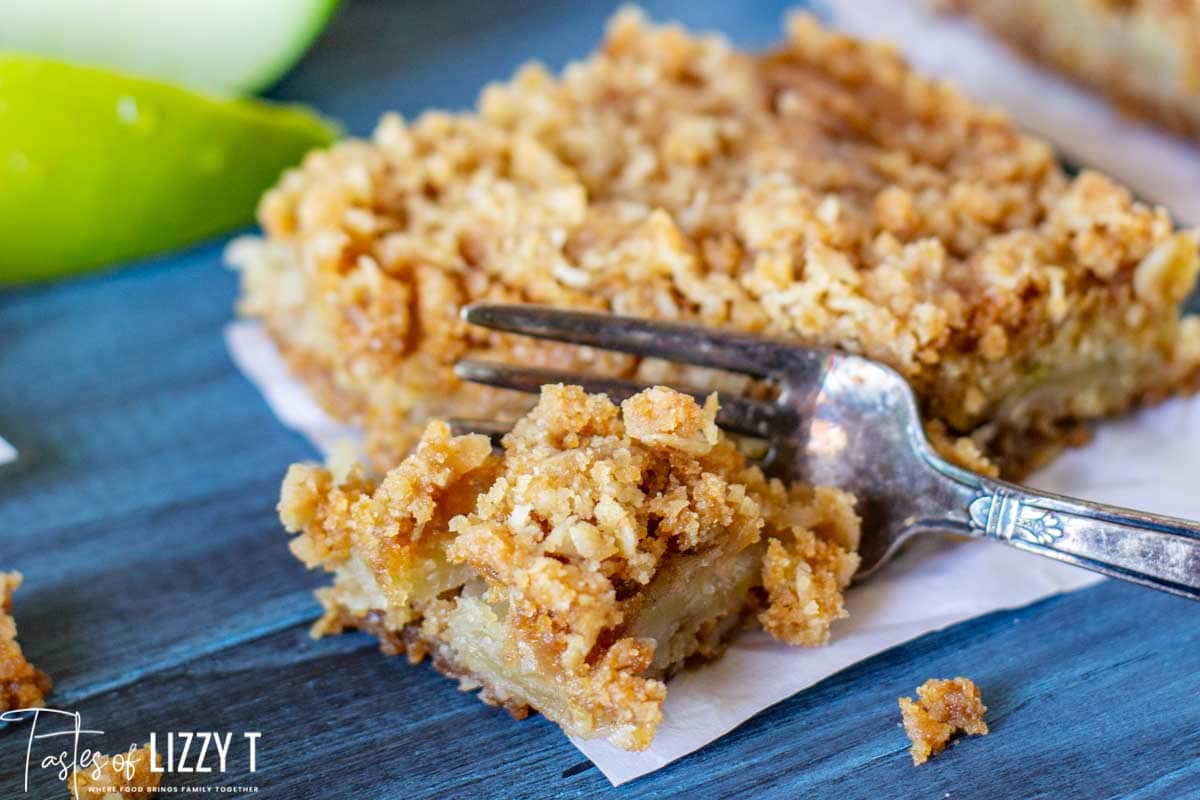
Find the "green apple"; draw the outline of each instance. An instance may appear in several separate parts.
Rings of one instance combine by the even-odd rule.
[[[54,277],[186,245],[249,223],[261,193],[275,182],[284,168],[297,163],[308,149],[329,144],[337,135],[336,127],[306,109],[247,99],[227,100],[147,79],[35,57],[0,54],[0,284]]]
[[[300,58],[331,16],[339,0],[14,0],[4,4],[0,30],[0,50],[37,53],[183,84],[198,89],[227,93],[252,93],[273,84]]]

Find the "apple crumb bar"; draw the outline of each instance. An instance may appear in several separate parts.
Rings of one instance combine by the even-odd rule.
[[[832,622],[845,615],[842,592],[856,570],[859,523],[850,494],[769,480],[715,427],[716,395],[704,405],[671,389],[652,387],[616,406],[605,395],[589,395],[577,386],[545,386],[536,407],[503,438],[503,453],[495,453],[487,436],[452,436],[444,422],[430,421],[414,452],[375,482],[357,464],[340,477],[319,466],[293,465],[283,484],[279,510],[295,555],[308,565],[334,572],[333,586],[317,592],[325,610],[315,636],[359,627],[379,636],[386,653],[406,652],[413,663],[428,655],[439,670],[520,718],[534,708],[575,736],[605,738],[624,749],[646,748],[661,719],[666,677],[690,660],[718,656],[727,637],[748,614],[779,641],[812,647],[827,642]]]
[[[12,595],[22,584],[22,576],[19,572],[0,573],[0,712],[17,709],[42,707],[45,695],[51,690],[52,683],[48,675],[27,662],[16,639],[17,629],[12,613]]]
[[[969,678],[957,677],[952,679],[930,679],[917,689],[918,700],[914,702],[910,697],[900,697],[899,701],[905,732],[912,743],[911,754],[914,765],[918,766],[944,750],[954,733],[959,731],[971,735],[986,735],[989,731],[984,718],[987,708],[982,702],[980,691]]]
[[[1200,4],[1188,0],[941,0],[947,8],[970,15],[1020,51],[1086,85],[1103,92],[1124,109],[1148,117],[1181,134],[1200,138]]]
[[[830,32],[805,14],[791,17],[783,46],[762,55],[737,51],[718,36],[693,36],[676,26],[650,27],[636,11],[617,14],[598,52],[553,76],[536,64],[483,91],[475,113],[427,112],[410,123],[387,114],[370,141],[350,140],[311,154],[264,197],[258,213],[266,236],[234,242],[227,257],[242,272],[241,312],[261,319],[292,366],[336,416],[362,420],[375,467],[386,470],[411,450],[427,418],[516,418],[532,403],[517,392],[462,383],[451,372],[455,359],[477,357],[735,392],[748,390],[743,377],[473,329],[457,317],[469,301],[531,302],[699,323],[853,351],[886,362],[908,377],[947,456],[1016,478],[1086,432],[1084,423],[1194,386],[1200,371],[1200,320],[1178,311],[1198,272],[1196,235],[1175,230],[1166,211],[1136,203],[1125,189],[1095,171],[1067,176],[1047,143],[1018,132],[1002,112],[970,102],[947,85],[917,76],[893,49]]]

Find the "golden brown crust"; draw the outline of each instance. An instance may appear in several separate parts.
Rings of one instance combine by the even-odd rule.
[[[12,594],[22,584],[22,576],[19,572],[0,573],[0,712],[16,709],[40,707],[44,704],[44,696],[51,690],[52,682],[47,675],[27,662],[16,639],[17,629],[12,613]]]
[[[618,405],[576,387],[547,386],[536,407],[505,436],[503,456],[493,455],[483,437],[450,437],[444,423],[431,423],[415,452],[374,485],[354,469],[340,482],[321,467],[293,466],[284,482],[280,511],[299,558],[336,573],[333,587],[318,592],[327,612],[314,631],[320,635],[356,626],[379,635],[386,652],[406,652],[414,662],[430,654],[439,670],[517,715],[535,707],[576,736],[602,736],[625,748],[647,747],[661,716],[665,677],[693,657],[713,657],[748,609],[759,609],[764,628],[781,640],[810,646],[826,641],[832,621],[844,615],[841,593],[857,566],[858,524],[851,495],[836,491],[768,481],[715,426],[715,394],[703,407],[689,396],[664,388],[649,389]]]
[[[908,697],[898,698],[905,730],[912,743],[911,753],[914,764],[918,766],[944,749],[954,733],[960,731],[972,735],[986,735],[989,731],[984,718],[987,708],[983,705],[979,690],[969,678],[957,677],[952,679],[930,679],[917,689],[918,699],[917,703]]]
[[[163,773],[151,771],[150,751],[146,747],[132,748],[127,752],[112,756],[97,755],[88,767],[74,771],[68,782],[72,800],[126,800],[156,796]],[[161,755],[155,753],[155,766],[161,769],[162,762]]]
[[[444,416],[514,419],[530,407],[522,394],[461,383],[451,373],[452,362],[466,355],[731,391],[746,389],[745,378],[471,329],[457,317],[459,307],[474,300],[525,301],[704,323],[866,353],[897,368],[914,384],[927,417],[942,422],[949,439],[965,436],[1007,475],[1019,474],[1077,435],[1078,423],[1176,391],[1179,290],[1195,282],[1196,241],[1173,232],[1167,213],[1134,203],[1126,191],[1098,173],[1065,176],[1047,143],[1018,133],[1006,118],[912,72],[893,50],[822,30],[810,17],[793,17],[784,46],[764,56],[737,52],[718,37],[691,37],[676,26],[653,28],[629,12],[616,16],[598,53],[554,78],[536,65],[483,91],[475,114],[425,113],[410,124],[387,115],[370,142],[348,141],[311,155],[265,196],[259,210],[266,240],[241,240],[228,255],[243,271],[242,312],[263,317],[295,369],[337,414],[362,418],[375,465],[386,469],[409,452],[426,418]],[[1138,281],[1146,262],[1173,264],[1170,279]]]

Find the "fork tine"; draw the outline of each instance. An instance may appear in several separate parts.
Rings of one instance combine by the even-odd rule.
[[[503,421],[488,419],[460,418],[452,418],[446,421],[453,436],[458,436],[470,434],[479,434],[486,435],[496,441],[511,430],[513,423]]]
[[[651,386],[635,382],[532,367],[519,367],[483,361],[463,360],[455,364],[455,373],[462,379],[487,385],[535,393],[544,385],[561,383],[578,385],[592,393],[604,393],[615,402],[619,402]],[[735,396],[719,395],[720,406],[716,420],[718,425],[728,430],[768,439],[780,430],[788,411],[777,404]],[[703,402],[709,392],[683,388],[678,390],[694,396],[699,402]]]
[[[471,434],[480,434],[488,436],[494,449],[500,449],[502,445],[502,437],[511,430],[514,423],[488,419],[458,418],[452,418],[447,420],[452,436],[461,436]]]
[[[718,331],[701,326],[659,322],[603,313],[571,311],[535,305],[475,304],[463,308],[462,318],[469,323],[507,332],[647,356],[764,377],[780,373],[800,348],[755,337]]]

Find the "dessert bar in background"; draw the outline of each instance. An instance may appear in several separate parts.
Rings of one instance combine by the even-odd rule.
[[[944,7],[973,17],[1020,51],[1105,94],[1123,109],[1153,120],[1183,135],[1200,139],[1200,4],[1189,0],[943,0]]]

